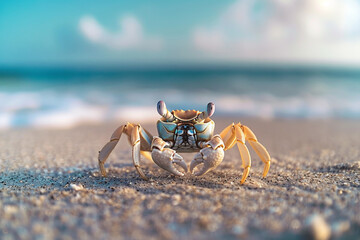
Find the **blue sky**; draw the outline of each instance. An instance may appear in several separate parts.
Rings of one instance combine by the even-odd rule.
[[[260,62],[337,64],[360,66],[360,0],[288,0],[271,0],[267,1],[257,0],[224,0],[162,1],[158,0],[146,1],[30,1],[26,0],[18,1],[2,0],[0,4],[0,65],[25,65],[108,64],[188,62]]]

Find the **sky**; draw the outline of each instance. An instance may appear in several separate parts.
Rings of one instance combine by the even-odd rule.
[[[70,65],[74,66],[91,65],[191,63],[266,63],[335,65],[360,67],[360,0],[211,0],[169,1],[163,0],[141,1],[136,0],[128,1],[111,0],[103,1],[88,1],[2,0],[0,4],[0,66],[47,66]]]

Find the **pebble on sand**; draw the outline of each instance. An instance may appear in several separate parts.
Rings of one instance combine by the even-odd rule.
[[[330,238],[331,233],[331,229],[327,222],[326,221],[322,216],[318,214],[313,214],[315,215],[310,216],[307,220],[308,229],[312,239],[319,240],[326,240]]]
[[[76,191],[80,191],[84,190],[84,187],[81,185],[74,184],[70,184],[71,189],[75,190]]]

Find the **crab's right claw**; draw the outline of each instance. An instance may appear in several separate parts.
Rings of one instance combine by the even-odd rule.
[[[168,171],[173,174],[179,176],[184,176],[184,173],[181,172],[174,167],[174,163],[178,164],[181,168],[182,167],[185,172],[186,173],[188,169],[187,168],[186,164],[182,157],[173,150],[168,148],[166,148],[161,151],[158,149],[154,149],[152,152],[152,156],[153,160],[157,165],[163,169]]]
[[[168,171],[173,174],[179,176],[184,176],[184,173],[180,172],[178,169],[176,169],[174,165],[175,163],[181,167],[184,170],[185,174],[188,170],[187,166],[185,162],[182,157],[178,154],[177,154],[175,150],[168,148],[164,148],[168,144],[161,139],[162,138],[154,137],[152,144],[152,153],[151,155],[153,160],[158,166],[167,171]]]
[[[224,157],[224,150],[225,146],[220,136],[216,135],[207,143],[209,146],[200,150],[200,152],[196,154],[190,165],[190,172],[194,174],[194,170],[198,165],[203,163],[203,167],[197,172],[193,175],[199,176],[203,175],[212,170],[216,168],[222,161]]]

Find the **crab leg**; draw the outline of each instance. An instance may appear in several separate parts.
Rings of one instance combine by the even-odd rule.
[[[127,125],[123,125],[121,126],[115,130],[110,139],[110,140],[99,152],[98,158],[100,171],[103,176],[106,177],[106,171],[104,165],[107,159],[117,144],[120,139],[122,134],[125,130]]]
[[[235,125],[235,129],[236,141],[241,157],[243,164],[244,171],[243,174],[240,184],[243,184],[248,176],[250,170],[251,164],[251,158],[248,149],[245,144],[245,135],[239,125]]]
[[[98,160],[99,162],[99,166],[101,174],[105,177],[106,175],[106,171],[104,165],[107,159],[119,141],[123,132],[128,136],[129,141],[132,146],[132,156],[134,165],[136,169],[140,175],[143,179],[148,180],[148,179],[145,175],[140,168],[139,164],[140,160],[140,154],[146,158],[152,160],[149,153],[150,149],[152,136],[149,132],[144,129],[139,125],[136,125],[129,123],[121,126],[115,130],[110,140],[99,152]]]
[[[251,146],[260,158],[265,164],[263,173],[263,177],[267,177],[266,176],[269,170],[270,166],[271,159],[269,154],[264,146],[260,143],[258,141],[255,135],[247,126],[243,125],[241,127],[244,131],[245,136],[246,140],[250,143]]]
[[[224,142],[225,146],[225,149],[223,150],[227,150],[232,148],[236,142],[236,137],[234,127],[234,123],[232,123],[223,130],[220,134],[221,137]]]
[[[132,154],[133,162],[134,166],[139,174],[144,180],[148,180],[148,179],[143,172],[140,167],[140,135],[139,130],[140,126],[138,125],[134,127],[131,133],[130,142],[131,140],[132,150]]]

